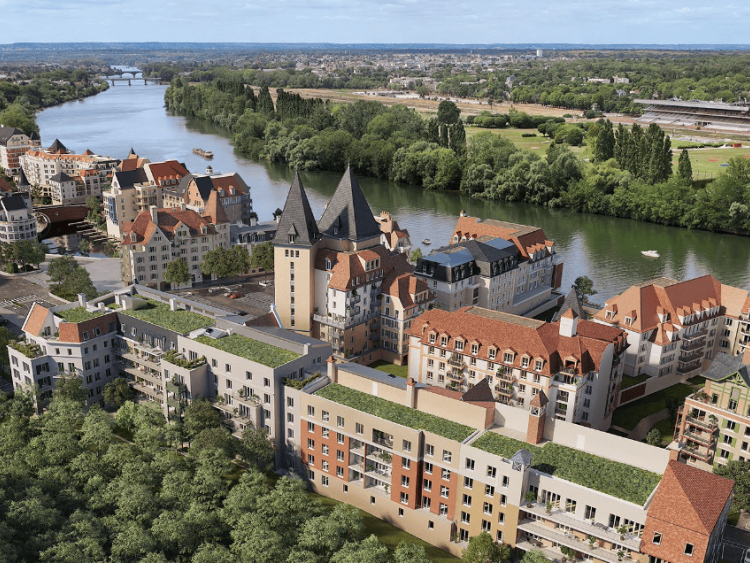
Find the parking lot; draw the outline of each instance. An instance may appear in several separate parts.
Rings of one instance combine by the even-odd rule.
[[[47,288],[32,281],[33,277],[20,276],[8,277],[0,276],[0,315],[7,320],[5,326],[15,334],[19,336],[24,321],[34,301],[50,308],[64,302],[49,295]]]
[[[238,312],[248,315],[248,320],[268,313],[274,298],[274,290],[271,275],[266,286],[262,285],[263,277],[259,276],[235,283],[218,285],[207,287],[196,287],[176,292],[181,295],[189,297],[194,300],[220,308],[230,312]],[[241,297],[232,299],[227,295],[239,293]]]

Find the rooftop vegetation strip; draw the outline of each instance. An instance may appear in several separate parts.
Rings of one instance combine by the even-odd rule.
[[[56,312],[55,315],[61,318],[66,322],[74,323],[78,323],[90,320],[112,311],[97,311],[91,312],[82,307],[76,307],[74,308]]]
[[[209,317],[188,311],[182,310],[171,311],[170,305],[151,300],[147,300],[147,306],[140,309],[135,309],[120,310],[121,313],[183,335],[198,329],[213,326],[215,321]]]
[[[463,441],[474,432],[474,428],[454,422],[380,398],[337,384],[330,384],[317,392],[316,395],[332,401],[355,409],[414,429],[427,431],[459,442]]]
[[[240,357],[245,358],[269,367],[274,368],[281,366],[299,357],[299,354],[237,334],[234,334],[218,339],[205,336],[200,336],[195,339],[196,341]]]
[[[11,348],[19,352],[28,358],[33,359],[42,355],[42,351],[40,346],[36,344],[33,344],[20,341],[11,341],[9,344]]]
[[[477,448],[509,459],[520,449],[525,449],[533,453],[532,467],[539,471],[624,500],[640,505],[644,504],[661,479],[659,474],[557,444],[551,443],[538,447],[492,432],[487,432],[470,445]]]

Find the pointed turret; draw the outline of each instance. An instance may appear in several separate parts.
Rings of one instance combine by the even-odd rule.
[[[337,239],[347,239],[356,242],[380,237],[380,229],[351,168],[348,166],[331,200],[319,222],[319,229],[326,236]]]
[[[30,184],[24,171],[21,167],[20,170],[19,180],[17,183],[17,187],[22,190],[25,191],[30,187]]]
[[[277,234],[274,240],[275,244],[290,244],[304,246],[312,246],[320,237],[318,226],[312,211],[298,172],[296,173],[288,194],[277,230]]]
[[[58,140],[60,139],[55,139],[51,146],[47,149],[49,153],[55,153],[66,154],[69,152],[65,145]]]

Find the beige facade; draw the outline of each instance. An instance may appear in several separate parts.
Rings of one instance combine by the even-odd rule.
[[[39,188],[39,195],[46,197],[53,197],[53,190],[49,180],[57,174],[63,173],[72,178],[78,180],[82,196],[87,192],[91,195],[101,195],[103,186],[109,183],[111,175],[117,165],[117,161],[111,158],[90,153],[82,154],[72,154],[64,150],[53,151],[49,150],[30,150],[18,158],[30,184]],[[56,195],[63,197],[57,190]]]

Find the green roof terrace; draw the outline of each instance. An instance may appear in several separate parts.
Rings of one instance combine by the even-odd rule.
[[[117,310],[118,312],[172,331],[184,335],[198,329],[213,326],[215,322],[212,318],[185,310],[180,310],[172,311],[169,305],[154,300],[146,299],[146,306],[138,309]]]
[[[502,435],[489,430],[469,445],[479,449],[509,459],[520,449],[525,449],[532,453],[532,468],[542,472],[642,506],[662,479],[659,474],[550,442],[538,447]]]
[[[456,441],[461,442],[470,436],[475,430],[474,428],[464,425],[402,405],[349,388],[339,384],[331,383],[314,393],[318,396],[389,421],[414,429],[427,431]]]
[[[261,364],[273,368],[277,368],[291,361],[300,357],[300,354],[293,352],[237,334],[231,335],[217,339],[206,336],[199,336],[194,340],[199,342],[226,352]]]
[[[55,312],[55,315],[63,319],[65,322],[76,323],[84,322],[98,317],[106,313],[109,313],[113,311],[89,311],[84,307],[78,307]]]

